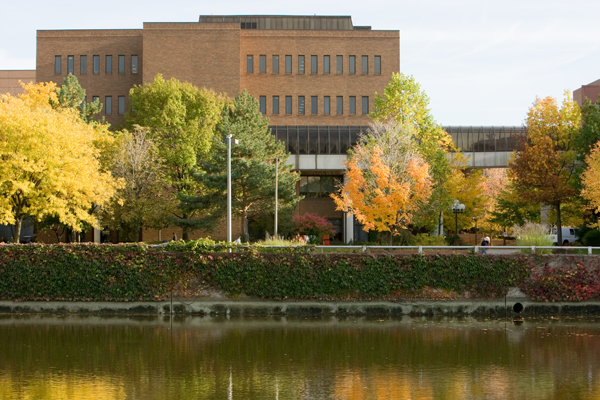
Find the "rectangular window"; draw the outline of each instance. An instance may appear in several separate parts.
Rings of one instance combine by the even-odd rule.
[[[364,74],[368,74],[368,56],[362,56],[362,73]]]
[[[349,112],[351,115],[355,115],[356,113],[356,97],[354,96],[350,96],[349,99]]]
[[[273,55],[272,60],[272,72],[276,74],[280,73],[279,72],[279,56],[277,55]]]
[[[272,113],[277,115],[278,113],[279,115],[279,96],[273,96],[273,102],[272,109]]]
[[[300,115],[304,115],[305,113],[305,96],[299,96],[298,99],[298,114]]]
[[[247,73],[253,73],[253,56],[251,55],[247,55]]]
[[[95,102],[97,99],[99,102],[99,96],[92,96],[92,102]]]
[[[94,55],[93,58],[93,72],[94,74],[98,74],[100,69],[99,61],[100,57],[98,55]]]
[[[318,97],[316,96],[311,96],[311,114],[316,115],[318,112]]]
[[[260,111],[262,114],[266,114],[266,96],[261,96],[259,97]]]
[[[55,74],[60,74],[61,72],[61,56],[55,56]]]
[[[381,74],[381,56],[375,56],[374,58],[375,64],[374,66],[375,70],[375,74]]]
[[[112,96],[106,96],[105,99],[105,111],[106,115],[111,115],[112,113]]]
[[[343,97],[341,96],[337,96],[337,108],[336,106],[337,114],[339,115],[343,114]]]
[[[105,73],[110,74],[112,73],[112,55],[107,55],[105,61]]]
[[[362,99],[362,114],[368,114],[369,112],[369,97],[367,96],[363,96]]]
[[[87,56],[83,55],[81,56],[80,57],[80,73],[82,74],[86,74],[87,72]]]
[[[292,72],[292,56],[290,55],[286,55],[285,58],[285,73],[287,74],[291,74]]]
[[[350,56],[349,57],[349,73],[351,74],[355,74],[356,72],[356,56],[352,55]]]
[[[72,56],[68,56],[68,74],[73,74],[74,72],[74,56],[70,55]]]
[[[324,109],[323,113],[326,115],[329,115],[330,113],[330,97],[328,96],[324,96]]]
[[[323,73],[328,74],[330,73],[330,56],[328,55],[324,56],[323,57]]]
[[[264,55],[260,55],[259,58],[259,72],[262,74],[266,73],[266,56]]]
[[[285,99],[285,113],[289,115],[292,114],[292,96],[286,96]]]
[[[299,55],[298,58],[298,73],[300,74],[304,74],[305,72],[305,56],[303,55]]]
[[[314,55],[312,55],[311,58],[311,73],[313,74],[317,74],[318,72],[318,56]]]
[[[119,115],[123,115],[125,112],[125,96],[118,96],[118,113]]]
[[[343,74],[343,56],[339,55],[337,56],[336,57],[336,73],[339,74]]]
[[[138,56],[136,55],[132,55],[131,60],[131,73],[133,74],[137,74],[138,72]]]
[[[118,58],[118,73],[120,74],[124,74],[125,72],[125,56],[123,55],[119,55]]]

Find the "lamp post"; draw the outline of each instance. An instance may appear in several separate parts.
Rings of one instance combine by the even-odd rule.
[[[452,205],[452,210],[455,215],[455,234],[458,235],[458,214],[462,213],[465,209],[465,205],[460,203],[459,200],[455,200],[453,206]]]
[[[232,242],[232,224],[231,221],[232,217],[231,182],[231,155],[232,135],[230,134],[226,136],[227,146],[227,242],[230,243]],[[233,139],[233,144],[237,144],[240,142],[236,139]]]
[[[279,158],[275,158],[275,200],[274,227],[274,234],[276,241],[278,237],[278,164],[281,160]]]

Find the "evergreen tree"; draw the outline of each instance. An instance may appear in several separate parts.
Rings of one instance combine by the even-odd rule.
[[[57,100],[51,101],[50,102],[53,108],[71,108],[78,109],[82,120],[86,123],[91,123],[94,121],[94,117],[102,110],[102,104],[97,100],[90,102],[86,102],[86,90],[82,88],[78,81],[77,77],[70,73],[64,78],[63,83],[60,87],[56,88]]]
[[[296,195],[296,183],[299,179],[299,175],[291,171],[291,166],[284,164],[288,157],[283,143],[276,140],[267,127],[269,120],[259,112],[259,103],[245,90],[233,99],[233,105],[227,103],[223,109],[222,120],[217,129],[212,148],[212,159],[203,161],[200,165],[202,172],[195,175],[195,179],[205,188],[205,194],[195,197],[191,196],[182,198],[182,204],[190,210],[200,210],[203,214],[197,219],[191,219],[187,221],[190,227],[214,230],[227,213],[226,196],[227,172],[227,151],[226,136],[231,134],[239,143],[231,146],[232,196],[232,212],[241,217],[244,241],[249,241],[248,220],[258,218],[264,214],[273,212],[275,190],[275,159],[279,159],[278,175],[278,191],[279,207],[284,208],[296,207],[300,199]]]

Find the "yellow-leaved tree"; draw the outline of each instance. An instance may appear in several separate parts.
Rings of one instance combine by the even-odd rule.
[[[375,230],[379,232],[389,232],[390,245],[394,234],[399,234],[399,229],[405,229],[412,221],[414,213],[426,202],[431,192],[431,179],[428,165],[419,153],[414,138],[414,132],[411,126],[392,121],[384,124],[374,124],[358,144],[352,149],[347,165],[347,181],[341,185],[339,194],[332,195],[338,210],[352,212],[358,221],[363,224],[365,230]]]
[[[82,121],[76,109],[67,108],[52,109],[50,100],[56,101],[55,83],[40,83],[35,85],[24,85],[25,93],[17,97],[5,95],[0,98],[0,224],[15,224],[13,241],[18,242],[23,219],[28,216],[38,220],[53,216],[76,232],[81,231],[81,224],[86,223],[99,228],[99,222],[91,210],[106,203],[113,195],[119,184],[109,172],[103,171],[99,160],[101,147],[112,139],[104,125],[94,127]]]
[[[589,156],[586,157],[587,168],[582,175],[582,180],[583,188],[581,194],[583,198],[589,201],[590,205],[594,212],[600,212],[600,141],[593,148]],[[589,225],[592,227],[600,227],[600,222]]]

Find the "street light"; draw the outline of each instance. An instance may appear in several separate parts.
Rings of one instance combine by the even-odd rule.
[[[274,225],[274,234],[276,241],[278,237],[278,164],[281,160],[279,158],[275,158],[275,204]]]
[[[458,235],[458,214],[462,213],[465,209],[465,205],[460,203],[459,200],[455,200],[453,206],[452,205],[452,210],[455,215],[455,234]]]
[[[227,242],[230,243],[232,242],[232,225],[231,221],[232,217],[232,213],[231,186],[231,155],[232,135],[230,134],[226,136],[227,146]],[[233,139],[233,144],[237,144],[240,142],[236,139]]]

